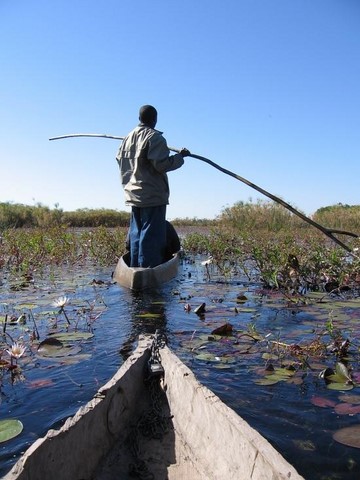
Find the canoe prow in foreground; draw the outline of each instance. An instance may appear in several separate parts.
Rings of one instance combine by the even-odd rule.
[[[171,259],[164,263],[152,268],[133,267],[129,267],[129,252],[119,259],[113,275],[113,279],[122,286],[128,288],[135,290],[142,290],[150,288],[155,288],[162,284],[167,282],[176,276],[178,272],[179,260],[180,253],[175,253]]]
[[[149,412],[149,406],[144,402],[150,398],[144,379],[144,372],[150,357],[151,337],[141,337],[138,348],[107,384],[103,386],[89,403],[80,409],[73,418],[69,418],[59,431],[52,430],[43,438],[36,441],[17,463],[4,479],[9,480],[32,480],[36,479],[57,480],[91,480],[130,479],[129,466],[133,460],[132,453],[137,450],[141,451],[145,463],[156,480],[177,480],[181,479],[202,480],[304,480],[293,467],[257,432],[209,390],[198,382],[191,371],[166,347],[160,350],[161,361],[165,371],[166,394],[160,392],[167,420],[172,425],[161,439],[141,439],[140,449],[128,440],[139,424],[138,419],[144,417],[143,412]]]

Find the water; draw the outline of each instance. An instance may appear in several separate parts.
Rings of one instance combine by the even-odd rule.
[[[228,284],[205,280],[203,268],[198,258],[195,263],[185,263],[181,268],[178,278],[158,290],[136,294],[109,282],[111,269],[97,270],[95,278],[98,284],[90,285],[93,276],[74,272],[66,282],[55,279],[51,285],[43,285],[34,291],[30,289],[20,293],[3,292],[0,301],[12,305],[31,300],[46,303],[48,298],[65,293],[71,297],[71,306],[66,307],[72,319],[76,317],[81,305],[106,305],[99,317],[91,323],[92,338],[80,342],[83,354],[89,354],[89,359],[69,365],[64,359],[40,359],[34,350],[18,361],[25,379],[12,383],[8,371],[2,375],[0,418],[18,418],[25,425],[21,435],[0,445],[0,475],[4,475],[34,440],[45,435],[49,428],[58,428],[85,403],[91,399],[101,385],[108,380],[135,346],[139,333],[153,333],[158,327],[167,334],[169,345],[194,372],[198,378],[272,443],[307,480],[354,480],[360,478],[360,453],[358,449],[343,446],[332,439],[332,433],[341,427],[359,423],[357,416],[337,415],[332,408],[318,408],[310,402],[314,394],[338,401],[341,392],[330,391],[316,373],[305,370],[296,375],[302,382],[280,382],[270,386],[256,385],[253,380],[259,378],[257,370],[267,362],[262,358],[264,343],[251,342],[248,352],[231,341],[204,343],[204,348],[198,348],[214,328],[230,322],[236,331],[272,332],[270,338],[290,343],[304,341],[318,323],[315,310],[295,307],[287,308],[279,297],[259,295],[259,285],[249,283],[244,279],[233,279]],[[229,363],[208,361],[197,355],[203,352],[228,359]],[[203,317],[194,313],[194,307],[206,302],[206,312]],[[45,336],[47,321],[38,319],[38,328]],[[245,294],[248,300],[244,305],[237,303],[238,293]],[[44,305],[32,310],[36,319],[38,311],[45,309]],[[58,320],[62,327],[65,320],[60,316]],[[350,392],[359,395],[359,387]],[[79,320],[79,329],[83,328],[83,320]],[[184,307],[188,304],[192,306],[189,312]]]

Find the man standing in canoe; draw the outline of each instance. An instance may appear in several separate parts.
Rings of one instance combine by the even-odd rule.
[[[152,105],[145,105],[140,108],[139,116],[140,124],[127,135],[120,146],[116,159],[119,165],[125,196],[125,204],[131,206],[130,233],[130,254],[132,267],[153,267],[160,264],[165,260],[166,248],[166,206],[169,202],[169,186],[166,172],[178,169],[183,165],[185,157],[191,154],[185,147],[177,154],[171,155],[162,133],[155,129],[157,121],[157,111]]]

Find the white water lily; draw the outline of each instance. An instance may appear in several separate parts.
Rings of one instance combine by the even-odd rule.
[[[70,324],[70,322],[66,313],[64,309],[65,305],[67,305],[69,302],[69,298],[65,296],[61,296],[63,297],[60,297],[53,302],[53,306],[57,307],[61,310],[60,311],[59,313],[63,313],[65,317],[68,324]]]
[[[15,358],[17,359],[21,357],[24,353],[26,349],[26,347],[17,342],[15,342],[8,351],[7,349],[6,351],[10,356],[11,358]]]
[[[53,302],[53,306],[62,309],[69,303],[69,298],[65,296],[61,297],[60,297]]]
[[[201,265],[205,266],[209,265],[213,263],[213,257],[211,256],[206,260],[201,262]]]

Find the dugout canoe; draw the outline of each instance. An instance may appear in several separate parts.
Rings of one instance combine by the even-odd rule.
[[[148,376],[149,359],[153,358],[154,337],[141,336],[136,350],[124,363],[110,381],[103,386],[89,403],[78,410],[74,417],[68,418],[60,430],[50,430],[45,437],[37,440],[25,453],[4,478],[6,480],[32,480],[36,479],[57,480],[108,480],[119,479],[128,480],[136,478],[163,480],[220,480],[304,480],[290,464],[255,430],[208,389],[197,381],[193,374],[168,347],[159,349],[160,366],[165,372],[165,388],[155,395],[149,391]],[[168,424],[162,435],[152,435],[145,437],[141,428],[146,425],[158,434],[159,420],[158,414]],[[154,397],[158,407],[153,411]],[[139,477],[133,476],[138,471]]]
[[[130,255],[127,253],[120,258],[113,274],[113,279],[123,287],[135,290],[144,290],[157,287],[171,280],[177,275],[178,272],[180,252],[173,254],[171,259],[164,263],[152,268],[132,267],[129,266]]]

